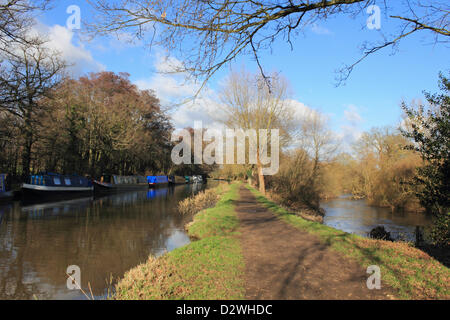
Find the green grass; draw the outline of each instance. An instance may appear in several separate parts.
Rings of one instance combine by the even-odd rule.
[[[198,240],[192,242],[188,245],[174,250],[158,258],[150,257],[148,261],[128,271],[116,287],[116,299],[134,300],[141,299],[243,299],[245,291],[243,281],[244,264],[240,245],[236,231],[239,225],[234,208],[233,200],[238,198],[238,184],[230,184],[224,191],[222,186],[216,190],[222,194],[215,207],[204,210],[197,214],[188,228],[188,232],[191,237]]]
[[[188,230],[189,237],[200,239],[213,236],[229,236],[235,233],[239,225],[239,221],[234,210],[234,206],[233,201],[238,199],[239,196],[238,191],[239,185],[237,184],[230,185],[230,190],[222,195],[220,200],[217,202],[216,206],[200,212],[195,216],[193,221]]]
[[[333,249],[349,258],[354,259],[366,269],[370,264],[380,266],[383,281],[398,292],[397,297],[401,299],[450,299],[450,269],[446,267],[422,251],[413,247],[406,243],[368,239],[357,235],[347,233],[316,222],[311,222],[290,213],[265,197],[254,188],[247,186],[259,202],[277,214],[279,218],[301,230],[317,235],[320,240],[327,244]]]

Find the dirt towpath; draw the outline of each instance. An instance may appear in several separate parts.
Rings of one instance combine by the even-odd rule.
[[[380,290],[369,290],[366,285],[368,275],[360,265],[344,257],[319,240],[316,236],[300,230],[280,220],[270,211],[262,206],[247,188],[241,187],[236,209],[240,221],[241,243],[246,266],[245,275],[246,298],[251,299],[361,299],[369,300],[376,299],[392,299],[393,290],[383,285]]]

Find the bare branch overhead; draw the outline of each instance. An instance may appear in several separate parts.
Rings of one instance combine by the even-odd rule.
[[[313,1],[271,0],[214,0],[210,1],[190,0],[120,0],[115,1],[97,0],[89,0],[98,13],[88,27],[95,34],[130,33],[137,39],[145,39],[150,46],[158,45],[182,58],[183,64],[175,71],[188,72],[192,77],[203,79],[203,85],[215,72],[240,55],[249,55],[254,58],[265,80],[269,83],[261,59],[261,52],[270,48],[277,39],[285,39],[291,46],[297,33],[307,26],[334,16],[343,14],[354,16],[364,12],[371,5],[379,4],[391,19],[400,22],[399,33],[386,38],[386,42],[374,44],[365,50],[362,58],[345,69],[342,80],[346,79],[355,65],[361,61],[368,55],[388,46],[393,46],[406,36],[421,30],[429,31],[441,40],[448,41],[449,30],[448,14],[450,6],[447,1],[437,0],[411,0],[395,1],[357,0],[319,0]],[[395,5],[395,9],[388,6]]]

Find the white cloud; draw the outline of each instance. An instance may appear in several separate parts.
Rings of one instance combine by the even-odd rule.
[[[176,72],[181,69],[182,69],[183,63],[179,60],[173,57],[168,56],[161,53],[157,53],[155,66],[157,71],[163,73],[172,73]]]
[[[140,79],[136,80],[135,83],[140,89],[151,89],[155,91],[163,104],[176,104],[185,98],[191,97],[195,94],[199,87],[197,84],[191,81],[187,80],[187,75],[182,73],[169,73],[174,71],[181,65],[181,61],[174,58],[167,58],[161,54],[157,54],[154,64],[156,72],[148,78]]]
[[[54,50],[60,53],[62,58],[70,65],[69,70],[76,75],[80,75],[88,71],[92,71],[94,72],[104,70],[105,66],[95,60],[90,51],[86,49],[84,45],[80,42],[76,43],[74,36],[74,32],[63,26],[58,25],[48,26],[38,22],[31,32],[35,35],[48,40],[48,41],[45,45],[52,50]]]
[[[198,83],[191,81],[184,73],[171,73],[181,66],[181,61],[174,58],[167,58],[161,54],[157,54],[155,61],[155,68],[158,72],[148,78],[135,81],[135,84],[141,89],[149,89],[154,90],[162,105],[169,109],[173,123],[176,128],[193,127],[195,121],[202,121],[204,127],[223,127],[220,120],[223,110],[221,107],[217,93],[207,87],[202,89],[201,93],[194,99],[193,99],[200,87]]]
[[[189,96],[195,94],[195,87],[191,84],[185,83],[180,79],[176,76],[165,75],[163,74],[156,74],[148,79],[141,79],[134,82],[141,89],[151,89],[155,91],[157,95],[161,100],[163,104],[174,104],[178,103],[185,98]]]
[[[351,148],[351,145],[359,139],[363,133],[362,124],[364,121],[362,117],[359,113],[358,108],[354,105],[348,105],[344,111],[344,115],[342,119],[342,124],[340,127],[341,131],[339,134],[339,136],[343,142],[343,147],[345,151],[349,152]]]
[[[354,125],[357,125],[362,122],[362,119],[358,112],[357,107],[353,105],[349,105],[345,111],[344,109],[344,118],[349,122]]]
[[[141,40],[136,38],[133,34],[126,32],[118,32],[108,40],[108,48],[103,48],[105,47],[100,46],[100,49],[106,51],[111,49],[112,48],[119,52],[125,49],[139,47],[143,47],[145,43]]]
[[[352,126],[346,125],[342,125],[341,127],[341,131],[340,135],[343,140],[347,143],[350,144],[356,141],[361,137],[362,133],[362,132],[359,128]]]
[[[222,120],[226,117],[223,107],[220,101],[219,94],[208,87],[203,88],[199,96],[193,100],[186,103],[179,105],[182,100],[194,97],[200,87],[198,83],[187,80],[185,75],[181,73],[170,73],[181,66],[181,61],[174,58],[167,59],[164,55],[157,54],[155,61],[155,68],[158,72],[151,77],[135,81],[135,84],[141,89],[149,89],[154,90],[162,105],[169,108],[174,105],[178,106],[172,108],[170,112],[173,123],[176,128],[193,127],[195,121],[202,121],[204,127],[224,128]],[[293,113],[294,120],[299,122],[306,117],[316,116],[317,112],[299,101],[291,99],[286,101]]]
[[[333,33],[328,29],[324,27],[317,24],[318,23],[313,23],[311,26],[311,31],[316,34],[323,35],[329,35]]]
[[[216,116],[224,111],[219,104],[215,101],[211,99],[207,98],[197,98],[196,100],[185,105],[180,106],[174,110],[171,116],[174,124],[176,128],[193,127],[194,125],[194,121],[202,121],[203,127],[206,128],[224,128],[224,124],[220,121],[221,119]]]
[[[306,118],[318,116],[318,112],[301,102],[297,100],[289,99],[291,100],[287,100],[288,107],[292,109],[294,121],[301,121]]]

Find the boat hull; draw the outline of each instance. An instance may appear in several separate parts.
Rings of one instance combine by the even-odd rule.
[[[97,193],[106,193],[123,192],[137,190],[143,190],[148,189],[149,185],[146,183],[130,184],[114,184],[106,183],[98,181],[94,181],[93,183],[94,187],[94,191]]]
[[[156,188],[167,187],[169,184],[169,182],[165,182],[161,183],[148,183],[148,187],[151,188]]]
[[[14,192],[12,191],[9,191],[5,192],[0,192],[0,202],[4,202],[13,200],[14,198]]]
[[[83,196],[90,195],[93,193],[93,186],[87,187],[77,187],[55,186],[48,186],[27,184],[23,184],[21,189],[23,198],[26,199],[34,198],[32,199],[41,198],[45,198],[50,197],[54,199],[64,199]]]
[[[168,183],[169,181],[169,185],[177,185],[184,184],[188,183],[185,178],[186,177],[176,176],[169,176]]]

